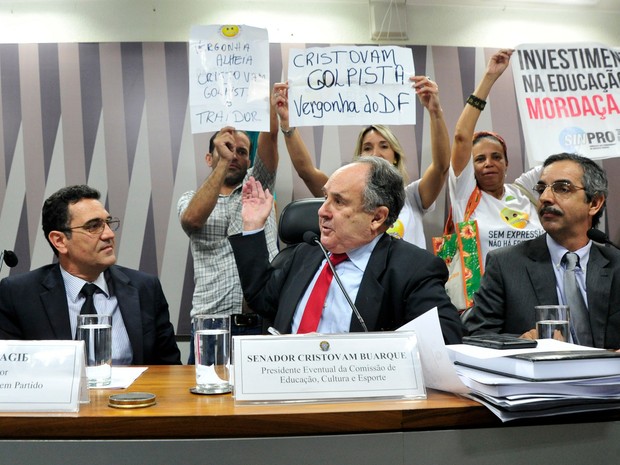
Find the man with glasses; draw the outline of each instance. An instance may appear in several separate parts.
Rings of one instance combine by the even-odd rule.
[[[474,296],[474,308],[465,324],[471,334],[494,333],[507,333],[535,339],[535,305],[558,304],[570,305],[573,324],[579,319],[576,302],[571,302],[571,286],[581,303],[585,328],[581,334],[573,325],[571,329],[573,342],[594,347],[613,349],[620,349],[620,251],[594,243],[588,238],[588,230],[597,226],[605,208],[608,186],[606,172],[590,159],[575,154],[561,153],[545,159],[539,182],[533,189],[539,198],[538,215],[546,234],[523,243],[489,252],[480,289]],[[572,276],[572,284],[566,284],[566,275]],[[573,266],[568,259],[572,254]]]
[[[26,273],[5,278],[0,283],[0,339],[29,340],[74,340],[78,314],[87,312],[112,315],[112,357],[114,365],[129,365],[180,364],[180,353],[175,340],[173,327],[170,321],[168,305],[157,277],[116,265],[115,244],[115,233],[120,223],[119,219],[111,217],[99,200],[100,192],[85,185],[64,187],[45,200],[42,210],[42,226],[46,238],[57,258],[57,262]]]

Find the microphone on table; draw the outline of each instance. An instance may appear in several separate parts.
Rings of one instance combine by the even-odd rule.
[[[306,231],[303,235],[303,240],[307,243],[313,246],[318,245],[326,259],[340,289],[344,295],[350,307],[360,323],[365,332],[368,332],[367,327],[361,315],[343,285],[333,265],[325,248],[321,243],[318,235],[311,231]]]
[[[612,246],[617,249],[618,248],[607,236],[604,232],[598,229],[591,228],[587,232],[587,237],[593,241],[604,244],[608,244]]]
[[[1,271],[3,263],[7,263],[5,264],[10,267],[15,267],[18,263],[18,259],[16,255],[13,251],[7,250],[3,250],[0,254],[0,271]]]

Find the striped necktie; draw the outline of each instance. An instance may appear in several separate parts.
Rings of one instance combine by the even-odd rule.
[[[574,334],[577,339],[576,343],[580,345],[589,346],[593,346],[592,333],[590,324],[589,313],[580,290],[578,282],[576,278],[575,270],[579,265],[579,258],[577,254],[568,251],[564,256],[562,260],[566,267],[563,280],[564,284],[564,294],[566,303],[569,307],[570,313],[571,325],[574,330]]]

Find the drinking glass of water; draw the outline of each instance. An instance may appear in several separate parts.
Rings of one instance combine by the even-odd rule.
[[[535,307],[536,317],[536,328],[538,335],[538,339],[554,339],[566,342],[570,342],[570,328],[569,307],[565,305],[542,305]]]
[[[112,319],[111,315],[87,314],[89,315],[78,315],[76,339],[85,341],[86,368],[86,372],[89,387],[104,387],[110,385],[111,381],[112,349]]]
[[[231,350],[230,317],[219,315],[198,315],[193,318],[196,380],[196,387],[191,391],[198,394],[218,394],[231,392],[230,377],[230,354]]]

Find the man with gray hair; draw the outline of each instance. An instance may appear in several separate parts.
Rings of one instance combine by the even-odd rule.
[[[465,324],[470,333],[508,333],[536,339],[534,306],[556,304],[570,304],[572,341],[581,345],[612,349],[620,349],[620,287],[617,282],[620,277],[620,250],[592,243],[588,231],[597,226],[604,211],[608,188],[606,172],[589,158],[567,153],[560,153],[549,157],[545,160],[539,181],[533,190],[539,197],[538,214],[546,234],[512,247],[506,247],[489,253],[480,289],[474,296],[474,306]]]
[[[397,218],[404,201],[403,178],[388,162],[378,157],[364,157],[337,170],[328,180],[323,189],[325,200],[319,211],[320,242],[330,254],[330,259],[344,286],[369,331],[394,330],[436,306],[445,343],[460,343],[462,335],[462,327],[456,310],[447,296],[444,287],[449,274],[443,261],[416,246],[386,234],[387,230]],[[245,297],[253,308],[274,321],[274,327],[282,333],[342,333],[364,330],[362,322],[355,316],[345,297],[331,277],[331,272],[319,247],[301,243],[281,268],[275,269],[269,263],[263,227],[274,202],[271,193],[252,178],[244,185],[242,216],[244,233],[229,237],[235,256]]]

